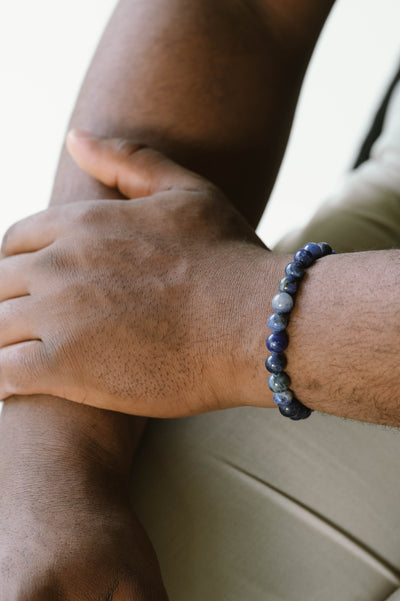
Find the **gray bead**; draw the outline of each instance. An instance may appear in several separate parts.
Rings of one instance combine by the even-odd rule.
[[[289,313],[292,309],[294,304],[293,299],[287,292],[281,292],[273,297],[272,303],[272,307],[276,313]]]
[[[283,392],[289,388],[290,382],[290,377],[284,372],[279,373],[274,373],[269,377],[268,382],[268,386],[272,392],[277,393]]]

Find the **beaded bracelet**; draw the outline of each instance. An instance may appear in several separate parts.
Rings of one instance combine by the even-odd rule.
[[[278,407],[281,414],[294,420],[307,419],[313,411],[300,402],[289,387],[290,379],[284,370],[287,364],[286,356],[282,353],[287,349],[289,340],[286,331],[290,313],[294,305],[294,298],[297,290],[298,284],[305,274],[305,269],[312,265],[319,258],[334,253],[329,245],[323,241],[319,243],[309,243],[295,253],[293,262],[289,263],[285,269],[286,276],[279,283],[279,293],[272,299],[272,307],[274,312],[268,319],[268,326],[273,332],[266,338],[266,346],[271,353],[266,360],[265,364],[266,368],[271,374],[268,380],[268,386],[273,393],[273,400]]]

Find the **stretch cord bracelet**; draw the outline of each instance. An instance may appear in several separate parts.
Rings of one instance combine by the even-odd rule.
[[[319,243],[308,243],[294,254],[294,261],[288,264],[285,269],[286,276],[279,283],[279,293],[275,295],[272,301],[273,314],[268,318],[268,326],[273,332],[266,338],[266,346],[271,353],[265,361],[266,368],[271,374],[268,380],[268,386],[273,393],[273,400],[278,407],[281,414],[294,420],[306,419],[311,415],[312,411],[297,399],[290,387],[290,379],[285,371],[287,360],[283,352],[287,348],[289,340],[286,330],[289,320],[290,313],[293,308],[298,285],[305,273],[305,269],[309,267],[320,258],[334,253],[329,245],[323,241]]]

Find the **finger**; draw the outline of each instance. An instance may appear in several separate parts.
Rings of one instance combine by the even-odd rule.
[[[0,400],[4,400],[11,396],[16,395],[49,394],[46,384],[46,380],[44,376],[47,362],[45,348],[43,342],[36,340],[26,341],[0,349]]]
[[[37,333],[35,325],[35,321],[33,313],[33,305],[30,296],[25,296],[0,303],[0,348],[26,341],[33,340],[39,340],[40,338]]]
[[[49,359],[49,354],[45,342],[39,339],[32,339],[13,344],[0,348],[0,402],[14,395],[30,395],[43,394],[55,396],[83,404],[86,399],[86,394],[83,388],[74,379],[71,385],[65,385],[65,371],[53,359]]]
[[[10,256],[0,260],[0,302],[10,299],[23,296],[29,294],[29,285],[28,280],[31,273],[33,260],[31,255],[25,254]]]
[[[59,233],[60,227],[62,222],[59,218],[62,211],[62,205],[59,207],[52,207],[48,209],[27,217],[13,224],[6,232],[3,239],[1,247],[1,252],[3,256],[7,256],[15,254],[32,252],[46,247],[53,243]]]
[[[113,188],[118,188],[121,193],[128,198],[135,198],[147,196],[174,188],[196,190],[203,186],[207,180],[196,174],[182,167],[156,150],[119,138],[100,138],[80,130],[72,130],[67,136],[67,147],[73,159],[84,171],[107,186]]]

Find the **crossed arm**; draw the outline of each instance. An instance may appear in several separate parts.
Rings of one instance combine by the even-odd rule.
[[[213,1],[132,3],[122,0],[106,32],[88,74],[70,124],[105,135],[121,136],[156,148],[217,184],[253,228],[262,212],[283,152],[301,82],[314,43],[332,2]],[[0,471],[7,493],[1,501],[2,531],[14,558],[2,550],[1,563],[8,566],[4,588],[12,595],[26,586],[26,598],[51,586],[53,560],[36,541],[22,559],[18,554],[18,537],[26,538],[25,525],[21,525],[22,509],[15,511],[15,506],[27,507],[27,498],[37,506],[36,522],[30,525],[32,541],[43,539],[43,523],[66,534],[57,547],[63,560],[63,549],[69,548],[68,561],[56,578],[58,587],[65,590],[66,573],[82,560],[82,549],[89,548],[93,560],[70,587],[94,587],[93,596],[114,589],[129,599],[146,599],[149,594],[164,598],[157,566],[147,541],[128,510],[124,494],[131,459],[142,424],[137,418],[77,405],[52,397],[18,398],[7,401],[0,423]],[[63,151],[53,193],[52,205],[85,199],[122,198],[81,172]],[[337,258],[329,273],[322,267],[314,272],[318,282],[341,280],[343,294],[353,284],[354,272],[344,258]],[[254,243],[260,267],[271,277],[257,294],[271,293],[282,267],[282,260],[274,263],[260,243]],[[117,523],[128,524],[129,540],[122,544],[118,526],[108,538],[87,525],[106,521],[99,507],[112,507]],[[314,351],[312,365],[306,365],[302,353],[294,358],[295,390],[307,389],[307,374],[324,372]],[[260,395],[260,387],[251,367],[252,356],[243,376],[253,403],[268,406],[271,401]],[[293,315],[293,348],[297,339],[307,340],[308,350],[315,348],[320,329],[303,332],[304,324]],[[359,259],[364,276],[360,280],[360,288],[369,280],[369,269],[388,265],[376,255]],[[308,293],[306,286],[302,302],[320,317],[319,303],[325,299]],[[392,260],[383,282],[393,286],[398,267]],[[71,529],[78,504],[86,529]],[[319,397],[318,380],[308,401],[316,409]],[[75,499],[66,499],[65,478],[77,492]],[[325,400],[343,398],[334,388],[335,378]],[[109,562],[117,541],[122,550],[116,557],[115,564]],[[359,324],[356,308],[351,309],[351,325]],[[60,512],[55,522],[45,516],[54,515],[54,501]],[[102,569],[104,582],[89,577]],[[331,407],[331,411],[346,415],[346,408]],[[341,296],[344,307],[352,294]],[[337,340],[337,353],[340,357],[340,335]],[[262,323],[261,310],[254,323]],[[33,585],[31,569],[38,575]],[[376,404],[373,397],[366,412]],[[46,501],[49,488],[52,503]],[[371,299],[371,316],[375,308]]]

